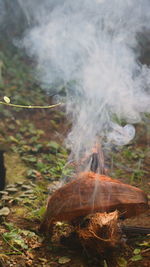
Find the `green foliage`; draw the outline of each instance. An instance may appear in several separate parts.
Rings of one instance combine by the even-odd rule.
[[[46,210],[46,200],[47,196],[44,195],[44,198],[43,195],[38,196],[33,199],[35,200],[33,201],[32,199],[26,198],[23,200],[23,202],[26,206],[27,210],[27,213],[26,218],[29,220],[38,222],[37,221],[41,222],[39,221],[41,221]],[[36,194],[34,195],[36,196]]]
[[[10,125],[8,122],[8,128],[11,132],[15,132],[7,137],[7,143],[11,143],[11,147],[12,151],[16,153],[21,155],[21,159],[26,163],[29,168],[27,176],[31,179],[31,178],[35,179],[40,176],[42,179],[49,180],[59,179],[63,175],[67,176],[71,174],[72,168],[66,166],[68,154],[67,150],[65,148],[55,141],[47,141],[41,142],[40,139],[44,136],[44,131],[35,127],[35,125],[28,120],[21,121],[17,120],[14,122],[11,121]]]
[[[137,244],[141,247],[145,247],[150,248],[150,241],[142,241],[144,242]]]
[[[7,242],[13,250],[18,251],[21,253],[21,251],[17,249],[19,248],[20,249],[26,250],[28,249],[28,245],[26,244],[24,239],[23,238],[22,234],[23,234],[22,230],[14,227],[13,228],[13,224],[8,224],[7,222],[6,226],[6,228],[7,226],[9,231],[2,234],[2,236],[5,242]]]
[[[105,259],[104,261],[104,267],[108,267],[108,265]]]
[[[44,214],[46,210],[46,207],[45,206],[41,206],[43,207],[34,210],[33,209],[31,213],[30,211],[30,216],[28,213],[28,218],[30,218],[32,220],[37,220],[41,221],[41,219],[42,219]]]
[[[133,256],[131,257],[129,261],[133,262],[140,261],[143,259],[142,254],[141,256],[142,250],[143,249],[139,246],[138,248],[134,248],[133,252]]]
[[[141,149],[139,148],[135,149],[137,150],[133,149],[133,147],[126,147],[128,148],[124,148],[123,153],[123,157],[124,157],[129,160],[131,160],[144,159],[146,155],[144,151]]]
[[[33,179],[37,177],[37,171],[34,169],[28,169],[27,173],[27,177]]]
[[[131,184],[136,181],[141,182],[141,181],[145,174],[146,174],[148,173],[144,170],[140,169],[135,169],[132,174],[130,178],[130,182]]]
[[[6,105],[16,105],[23,105],[28,106],[32,105],[33,106],[38,104],[38,106],[50,106],[44,103],[47,103],[48,98],[41,88],[37,84],[36,80],[35,80],[33,74],[32,76],[33,63],[29,62],[19,54],[10,54],[7,52],[0,51],[0,86],[1,90],[0,95],[1,102],[4,96],[4,101]],[[6,111],[5,113],[6,107],[0,107],[0,114],[2,111],[3,115],[7,116]],[[21,109],[14,108],[13,108],[16,112],[20,112]],[[10,101],[10,96],[11,98],[11,104]]]
[[[127,267],[127,262],[125,258],[123,257],[119,257],[117,260],[118,267]]]
[[[146,158],[148,154],[148,149],[144,147],[138,147],[138,146],[134,144],[135,145],[125,146],[120,150],[113,152],[111,152],[111,171],[110,176],[114,177],[115,178],[119,178],[125,179],[125,181],[131,184],[141,184],[144,177],[144,176],[148,174],[148,173],[144,168],[144,163]]]
[[[28,230],[24,230],[16,227],[11,223],[6,223],[6,222],[4,223],[7,229],[7,231],[2,234],[2,237],[4,241],[10,248],[10,252],[6,254],[22,254],[29,249],[28,241],[34,238],[36,242],[36,235],[35,233]]]
[[[141,253],[141,249],[137,248],[135,248],[133,252],[133,254],[137,255]]]
[[[8,223],[6,222],[4,223],[8,230],[11,231],[15,228],[14,227],[13,223]]]
[[[134,262],[139,261],[143,259],[143,257],[139,254],[135,255],[130,259],[133,263]]]
[[[61,147],[60,146],[57,142],[53,141],[51,141],[47,143],[46,147],[50,149],[49,150],[50,152],[55,154],[59,151]]]

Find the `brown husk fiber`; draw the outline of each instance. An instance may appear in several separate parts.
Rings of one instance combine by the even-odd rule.
[[[96,213],[88,216],[83,220],[87,220],[87,225],[85,221],[85,224],[83,228],[81,224],[79,225],[81,226],[77,226],[76,231],[80,241],[83,247],[91,250],[100,254],[104,252],[106,248],[108,249],[109,247],[112,248],[116,246],[117,244],[121,243],[121,233],[118,222],[118,218],[119,216],[118,211],[114,211],[114,212],[109,213],[103,212],[105,213]]]

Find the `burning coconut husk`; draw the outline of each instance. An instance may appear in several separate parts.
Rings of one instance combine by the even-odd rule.
[[[105,175],[101,175],[93,172],[84,172],[79,174],[77,178],[55,191],[52,195],[48,200],[47,209],[44,219],[40,227],[41,231],[45,232],[51,230],[55,221],[67,221],[71,222],[77,218],[86,216],[92,213],[101,212],[111,212],[117,210],[127,218],[138,215],[148,209],[148,200],[146,194],[141,190],[135,187],[121,182],[115,179],[113,179]]]
[[[68,221],[70,222],[79,217],[83,217],[89,214],[99,212],[111,212],[117,210],[127,218],[138,215],[143,212],[147,210],[148,206],[148,200],[146,194],[141,190],[135,187],[121,182],[104,175],[97,174],[92,172],[84,172],[79,174],[77,178],[71,182],[67,184],[55,191],[48,201],[46,214],[40,228],[42,232],[46,232],[52,229],[54,222],[59,221]]]
[[[83,246],[89,248],[94,248],[99,253],[103,252],[106,247],[113,247],[121,242],[121,236],[120,227],[118,223],[120,217],[129,218],[133,216],[136,216],[148,209],[148,200],[146,194],[141,190],[133,186],[121,182],[106,175],[96,173],[92,171],[86,172],[79,173],[75,179],[55,191],[48,200],[46,213],[40,227],[41,232],[52,234],[54,223],[58,221],[67,221],[74,225],[77,236]],[[96,152],[94,152],[94,156],[92,160],[93,167],[97,169],[97,162],[99,161],[93,163],[94,159],[99,160],[96,157]],[[85,221],[88,222],[84,228],[83,226]],[[102,168],[103,172],[106,169]]]

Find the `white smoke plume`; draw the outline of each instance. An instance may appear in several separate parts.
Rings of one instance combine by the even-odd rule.
[[[67,88],[66,104],[68,113],[72,120],[72,128],[67,140],[67,142],[76,158],[83,152],[89,151],[95,142],[96,138],[100,136],[107,139],[107,142],[113,142],[119,145],[127,144],[134,136],[135,132],[134,128],[131,124],[139,122],[145,112],[150,112],[150,70],[148,66],[143,65],[139,62],[140,52],[139,44],[142,33],[150,30],[150,4],[149,0],[80,0],[73,1],[69,0],[47,0],[36,6],[34,1],[27,1],[25,5],[23,0],[18,0],[24,11],[29,22],[31,18],[34,22],[34,26],[27,30],[24,36],[23,45],[30,56],[34,56],[37,61],[37,68],[39,81],[43,84],[47,84],[49,88],[53,91],[53,85],[64,86]],[[118,120],[122,119],[128,123],[124,128],[115,122],[114,117]]]

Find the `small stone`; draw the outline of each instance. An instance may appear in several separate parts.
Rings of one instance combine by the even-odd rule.
[[[22,185],[22,189],[25,190],[27,189],[28,190],[32,189],[31,188],[31,186],[29,185]]]
[[[8,192],[6,191],[0,191],[0,194],[3,195],[8,195]]]
[[[17,186],[22,186],[23,184],[23,182],[19,181],[17,182],[16,183]]]
[[[30,180],[30,184],[32,187],[36,187],[36,184],[31,181]]]
[[[6,189],[13,188],[15,188],[15,184],[8,184],[6,187]]]
[[[9,188],[8,187],[7,192],[11,193],[15,193],[18,192],[18,189],[14,188]]]
[[[4,208],[0,209],[0,216],[5,216],[9,215],[10,211],[11,210],[7,207],[2,207]]]
[[[8,201],[12,199],[13,198],[7,195],[4,195],[1,200],[4,201]]]
[[[29,196],[28,198],[31,200],[33,200],[37,198],[36,196]]]
[[[22,194],[18,197],[23,198],[27,198],[27,195],[26,194]]]
[[[31,189],[26,191],[23,193],[27,195],[28,194],[33,194],[34,191]]]
[[[43,258],[38,258],[39,260],[43,262],[47,262],[47,259]]]

